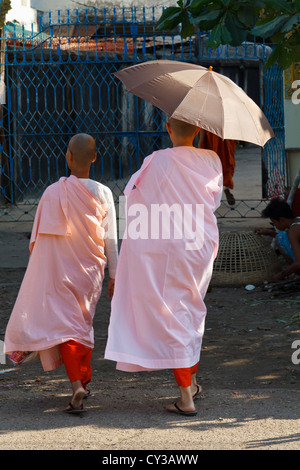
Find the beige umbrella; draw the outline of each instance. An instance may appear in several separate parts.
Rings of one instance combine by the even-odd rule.
[[[256,104],[240,87],[227,77],[204,67],[184,62],[161,60],[146,62],[126,68],[114,74],[123,82],[129,92],[151,103],[172,117],[195,125],[211,132],[224,139],[240,140],[253,143],[262,146],[274,135],[273,131],[263,112]]]

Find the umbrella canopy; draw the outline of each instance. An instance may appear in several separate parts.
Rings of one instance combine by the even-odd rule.
[[[240,87],[227,77],[204,67],[193,64],[175,61],[163,60],[144,62],[127,68],[113,74],[123,82],[129,92],[141,98],[154,105],[172,117],[182,121],[188,122],[213,133],[224,139],[240,140],[253,143],[262,146],[274,135],[273,131],[263,112],[256,104]]]

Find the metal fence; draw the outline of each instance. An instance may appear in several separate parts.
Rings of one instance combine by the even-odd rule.
[[[263,155],[263,193],[254,202],[240,201],[234,208],[224,205],[219,217],[258,217],[262,200],[273,193],[278,181],[285,182],[282,74],[275,67],[266,72],[262,65],[269,52],[269,48],[263,44],[248,43],[236,48],[222,46],[215,50],[206,47],[207,35],[198,32],[191,38],[183,40],[177,31],[162,34],[154,27],[163,10],[156,8],[140,8],[71,10],[51,12],[41,17],[38,31],[28,31],[18,25],[6,25],[4,32],[0,66],[2,91],[0,155],[1,159],[1,171],[0,222],[11,220],[21,221],[32,220],[40,197],[47,186],[68,173],[65,159],[66,147],[71,136],[79,132],[89,133],[96,139],[98,158],[92,169],[92,177],[111,187],[116,201],[123,190],[131,174],[139,168],[145,156],[160,148],[168,146],[169,142],[165,126],[165,115],[155,107],[129,94],[113,74],[117,70],[146,60],[165,59],[194,62],[205,66],[213,65],[214,69],[232,78],[259,104],[263,103],[265,112],[276,132],[276,139],[266,146]]]

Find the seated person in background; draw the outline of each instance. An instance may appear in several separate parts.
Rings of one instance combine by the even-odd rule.
[[[276,247],[288,263],[288,267],[282,271],[273,276],[273,280],[281,280],[293,273],[300,273],[300,217],[295,217],[288,203],[279,198],[274,198],[262,212],[262,217],[266,218],[270,218],[271,222],[278,231],[277,233],[269,229],[258,228],[254,229],[254,232],[260,235],[269,235],[275,237],[275,241]]]

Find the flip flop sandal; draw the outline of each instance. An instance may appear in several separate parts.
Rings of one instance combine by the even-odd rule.
[[[200,398],[202,391],[202,387],[197,384],[197,390],[193,396],[193,398],[192,396],[193,400]]]
[[[86,412],[86,411],[83,407],[83,405],[80,406],[80,408],[74,408],[74,407],[71,402],[70,402],[67,409],[63,410],[63,411],[70,414],[80,414]]]
[[[195,416],[197,415],[197,411],[185,411],[180,409],[176,402],[174,403],[173,404],[175,408],[176,409],[167,409],[167,411],[174,413],[181,414],[179,415],[191,416]]]

